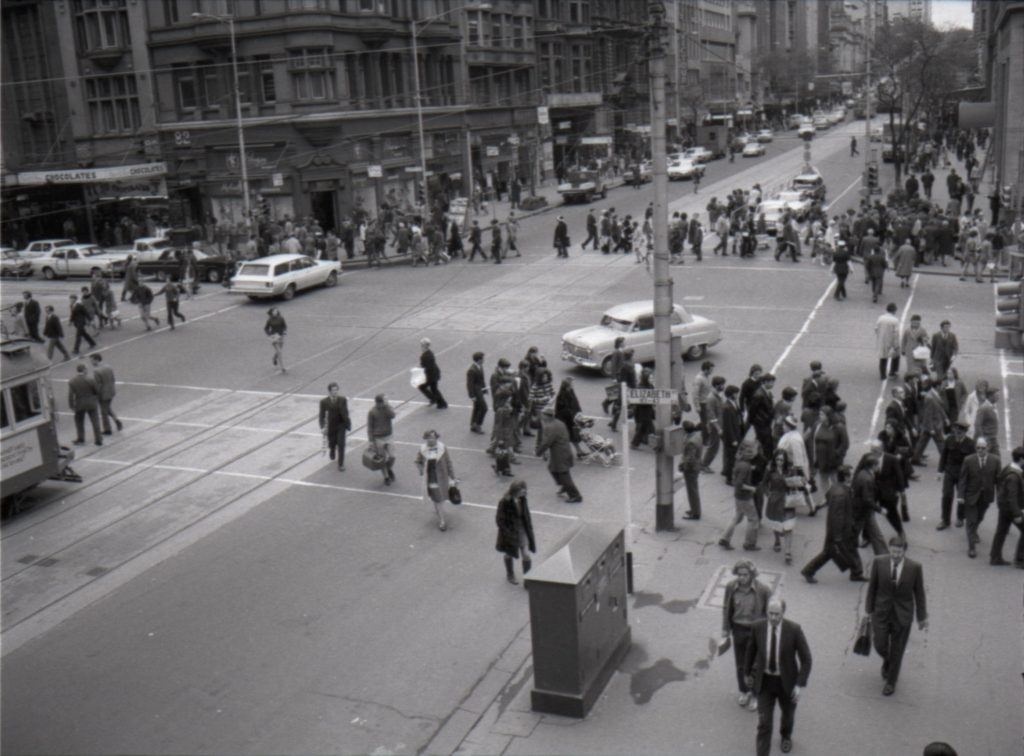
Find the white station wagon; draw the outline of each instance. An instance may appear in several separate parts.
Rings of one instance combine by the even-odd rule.
[[[610,364],[616,338],[624,336],[626,349],[634,349],[634,360],[639,363],[653,362],[655,357],[654,324],[654,306],[652,300],[641,300],[614,306],[605,312],[599,325],[582,328],[564,334],[562,338],[562,359],[587,368],[599,369],[606,375],[610,375]],[[713,320],[697,315],[692,315],[676,303],[671,314],[671,335],[680,337],[682,342],[682,357],[697,360],[704,355],[707,349],[721,341],[721,329]]]
[[[279,254],[243,262],[231,281],[229,292],[246,295],[251,299],[281,297],[287,300],[292,299],[297,291],[318,286],[334,287],[342,270],[340,261],[318,260],[299,254]]]

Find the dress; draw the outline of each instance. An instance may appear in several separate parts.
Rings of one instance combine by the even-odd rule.
[[[454,477],[454,471],[450,456],[442,442],[438,441],[436,447],[432,448],[425,443],[421,446],[416,458],[415,463],[423,474],[425,483],[424,498],[435,503],[441,503],[448,500],[448,493],[451,482]]]
[[[796,519],[796,506],[802,499],[802,491],[804,483],[803,475],[791,475],[787,477],[780,471],[774,470],[769,473],[766,483],[767,489],[767,499],[765,504],[764,517],[765,523],[773,532],[778,533],[792,532],[794,528]]]

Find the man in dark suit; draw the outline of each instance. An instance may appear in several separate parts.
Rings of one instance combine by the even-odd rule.
[[[32,292],[26,291],[23,294],[23,313],[29,338],[40,343],[44,340],[39,335],[39,326],[42,312],[39,303],[32,296]]]
[[[994,566],[1005,566],[1009,564],[1002,556],[1004,544],[1012,524],[1020,531],[1013,563],[1016,568],[1024,569],[1024,470],[1024,445],[1011,450],[1011,461],[1001,472],[998,479],[999,489],[997,495],[998,512],[999,517],[990,552],[990,564]]]
[[[319,410],[319,426],[328,443],[330,459],[334,460],[337,454],[339,472],[345,470],[344,464],[346,441],[346,433],[351,430],[351,422],[347,405],[347,399],[339,394],[339,383],[333,382],[328,385],[329,395],[320,401]]]
[[[425,371],[426,382],[420,385],[419,389],[426,397],[430,404],[434,405],[439,409],[446,409],[448,405],[440,391],[438,385],[441,375],[436,359],[431,349],[431,340],[423,337],[421,344],[420,367]]]
[[[979,436],[975,443],[975,453],[967,457],[961,466],[958,493],[965,512],[966,526],[969,547],[968,554],[970,558],[976,557],[976,546],[980,541],[978,534],[978,528],[990,504],[994,501],[996,481],[1000,468],[1000,462],[997,456],[989,452],[989,444],[985,438]]]
[[[68,398],[69,407],[74,413],[74,420],[77,433],[74,445],[85,445],[85,436],[84,421],[87,414],[89,418],[93,429],[95,445],[101,446],[102,442],[99,417],[99,395],[98,388],[94,379],[87,375],[87,367],[83,364],[79,364],[76,369],[76,375],[69,381]]]
[[[951,330],[951,322],[945,319],[940,325],[940,330],[933,335],[931,343],[931,358],[938,381],[944,379],[954,359],[958,355],[959,347],[957,337]]]
[[[941,520],[936,529],[940,531],[950,528],[954,495],[959,487],[960,473],[963,461],[974,453],[975,445],[974,440],[967,435],[968,424],[957,420],[953,425],[953,433],[945,437],[937,471],[942,475]],[[957,527],[963,527],[965,514],[961,500],[957,508]]]
[[[728,484],[732,485],[732,474],[735,463],[737,451],[743,436],[743,428],[742,415],[737,402],[739,391],[738,387],[730,385],[725,388],[725,400],[722,406],[722,422],[723,462],[722,473]]]
[[[876,556],[872,562],[864,610],[870,615],[875,649],[883,659],[882,674],[885,681],[882,695],[892,695],[898,679],[903,656],[915,614],[917,618],[919,629],[923,631],[927,629],[928,624],[923,572],[920,564],[905,558],[906,542],[900,535],[889,539],[889,556]]]
[[[77,295],[70,295],[70,314],[69,323],[75,328],[75,339],[72,352],[76,357],[79,353],[81,342],[84,340],[88,343],[90,348],[96,348],[96,341],[87,333],[87,328],[91,322],[91,318],[87,309],[78,299]]]
[[[549,402],[542,411],[542,424],[538,438],[535,453],[538,457],[544,456],[548,461],[548,470],[559,487],[558,494],[567,496],[568,503],[582,503],[583,499],[571,476],[571,469],[574,463],[573,451],[567,426],[555,417],[553,404]]]
[[[570,245],[570,241],[568,233],[568,228],[563,216],[559,216],[557,221],[553,239],[553,245],[557,251],[559,257],[568,258],[568,249]]]
[[[757,389],[750,398],[747,408],[748,422],[753,427],[764,454],[771,455],[774,450],[774,441],[772,435],[772,425],[774,418],[774,400],[772,394],[775,378],[770,372],[762,375]]]
[[[466,380],[467,391],[469,398],[473,400],[470,430],[478,434],[483,434],[482,424],[488,410],[485,396],[488,390],[483,368],[484,352],[476,352],[473,356],[473,362],[467,371]]]
[[[792,748],[792,736],[796,706],[802,690],[807,684],[812,664],[811,653],[800,625],[784,619],[785,601],[774,596],[767,605],[767,619],[756,620],[752,626],[752,642],[747,648],[744,668],[749,684],[757,694],[758,720],[756,747],[757,756],[767,756],[770,752],[770,743],[773,729],[774,709],[777,701],[781,710],[780,734],[782,753],[789,753]]]
[[[94,353],[89,356],[93,367],[93,377],[97,386],[99,406],[103,430],[103,435],[112,435],[111,419],[115,423],[118,431],[123,430],[123,424],[112,409],[112,402],[116,395],[116,379],[113,369],[108,365],[104,365],[102,354]]]

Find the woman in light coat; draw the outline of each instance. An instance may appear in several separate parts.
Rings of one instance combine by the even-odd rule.
[[[415,462],[420,474],[424,479],[423,499],[432,503],[438,519],[438,526],[441,531],[446,531],[447,527],[444,513],[443,504],[449,500],[449,489],[456,480],[451,458],[444,444],[440,442],[438,433],[434,430],[427,430],[423,436],[424,442],[419,449]]]

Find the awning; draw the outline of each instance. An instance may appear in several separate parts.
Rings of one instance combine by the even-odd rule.
[[[135,181],[160,178],[167,174],[166,163],[162,162],[149,163],[98,168],[86,168],[48,171],[22,172],[15,175],[13,183],[20,186],[40,186],[56,184],[79,184],[102,183],[129,180]]]

